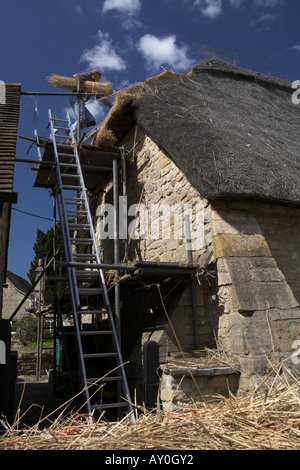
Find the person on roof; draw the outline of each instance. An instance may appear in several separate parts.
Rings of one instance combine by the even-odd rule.
[[[80,106],[80,129],[96,125],[95,119],[91,112],[86,108],[85,103],[88,101],[90,97],[79,98],[75,96],[70,98],[70,104],[77,118],[78,112],[78,106]],[[101,72],[97,69],[93,69],[86,73],[77,73],[72,76],[77,80],[80,78],[81,84],[81,91],[87,92],[85,82],[90,81],[99,82],[101,78]],[[105,105],[111,109],[112,105],[106,98],[102,97],[98,99]],[[72,125],[72,130],[76,139],[77,127],[77,119]]]

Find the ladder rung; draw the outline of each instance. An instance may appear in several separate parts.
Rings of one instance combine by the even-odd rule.
[[[69,137],[66,135],[55,134],[55,138],[58,139],[56,138],[61,138],[65,139]]]
[[[107,382],[116,381],[120,381],[124,378],[121,376],[107,376],[109,377],[93,378],[88,378],[87,381],[91,383],[94,382]]]
[[[112,331],[110,330],[99,330],[97,331],[82,331],[81,330],[80,335],[85,336],[93,336],[104,335],[108,335],[112,334]]]
[[[62,189],[79,190],[83,188],[79,185],[75,186],[76,185],[62,185]]]
[[[89,260],[92,259],[96,259],[96,255],[94,254],[87,254],[73,253],[73,257]]]
[[[65,204],[68,205],[72,205],[77,206],[84,205],[84,200],[80,201],[66,201],[65,199]]]
[[[79,288],[78,291],[79,295],[99,295],[103,293],[103,289],[101,288]]]
[[[71,244],[75,246],[92,246],[93,244],[93,240],[87,240],[89,239],[83,240],[85,239],[79,240],[74,239],[76,240],[72,241],[71,240]]]
[[[87,215],[88,213],[88,211],[86,210],[75,210],[73,211],[70,210],[66,211],[67,215],[72,215],[70,216],[76,215],[74,216],[83,215]]]
[[[64,153],[58,152],[57,155],[59,156],[68,157],[75,158],[75,155],[72,153]]]
[[[93,239],[92,238],[82,237],[84,238],[77,237],[76,238],[72,238],[69,240],[74,241],[84,241],[82,242],[87,241],[85,242],[93,241]]]
[[[95,404],[91,405],[91,408],[94,409],[101,409],[112,408],[127,407],[128,405],[128,403],[121,402],[119,403],[112,403],[100,404],[102,405]]]
[[[93,246],[93,241],[85,241],[77,240],[79,241],[75,241],[71,242],[72,247],[73,246],[80,247],[89,247]]]
[[[54,128],[57,129],[66,131],[70,131],[70,128],[68,127],[61,127],[54,125]]]
[[[81,202],[65,202],[65,205],[79,206],[84,204]]]
[[[77,168],[78,166],[77,164],[71,163],[65,163],[59,162],[59,165],[63,167]]]
[[[61,177],[70,178],[80,178],[80,175],[79,174],[69,173],[61,173]]]
[[[83,357],[87,359],[92,358],[99,358],[112,357],[116,357],[117,355],[117,353],[115,352],[109,352],[104,353],[89,353],[83,354]]]
[[[81,242],[85,243],[86,241],[86,243],[93,242],[93,239],[91,238],[71,238],[71,242]]]
[[[64,122],[68,123],[69,121],[64,119],[60,119],[53,117],[50,118],[50,119],[55,122]]]
[[[68,223],[68,228],[71,229],[88,230],[90,229],[90,224],[80,224],[72,223]]]
[[[78,223],[78,227],[69,227],[70,232],[73,233],[77,228],[77,232],[82,232],[88,234],[88,233],[90,229],[90,227],[83,227],[79,224]]]
[[[109,312],[106,310],[79,310],[78,312],[77,310],[77,315],[90,315],[94,314],[93,315],[97,314],[101,315],[99,314],[106,314]]]
[[[89,277],[98,277],[99,275],[99,270],[97,269],[96,271],[84,270],[78,270],[75,272],[76,276],[80,277],[81,276],[82,278]]]
[[[64,198],[65,201],[69,201],[84,202],[85,200],[85,198],[75,197],[68,197]]]

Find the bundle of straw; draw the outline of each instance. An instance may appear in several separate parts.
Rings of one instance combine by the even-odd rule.
[[[186,79],[185,75],[173,72],[172,70],[164,69],[161,73],[154,77],[150,77],[144,82],[138,82],[117,92],[114,101],[114,106],[104,120],[101,127],[98,132],[94,141],[94,145],[97,147],[103,147],[106,143],[106,136],[104,132],[108,130],[114,131],[114,126],[119,127],[119,121],[122,117],[127,118],[127,113],[126,106],[128,108],[135,98],[145,92],[150,93],[156,93],[158,88],[164,85],[170,80],[177,81]]]
[[[48,82],[53,86],[57,88],[76,90],[77,88],[77,82],[75,78],[64,77],[53,73],[50,77],[47,77]],[[110,82],[101,82],[85,81],[86,90],[85,91],[89,93],[98,93],[103,95],[108,96],[112,95],[113,91]]]

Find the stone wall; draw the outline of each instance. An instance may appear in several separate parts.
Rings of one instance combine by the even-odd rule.
[[[223,366],[201,367],[193,366],[187,367],[175,365],[161,365],[160,398],[163,406],[170,411],[176,412],[181,409],[188,408],[196,409],[200,405],[216,402],[218,402],[220,396],[224,397],[228,397],[230,393],[235,394],[238,389],[239,377],[235,370],[230,367]]]
[[[195,348],[195,334],[190,285],[186,285],[183,289],[182,294],[176,295],[176,305],[172,305],[166,300],[165,305],[169,318],[164,313],[160,302],[157,299],[157,304],[160,314],[154,322],[149,322],[140,334],[139,339],[135,348],[131,355],[131,360],[142,365],[143,360],[142,353],[144,344],[149,341],[155,341],[159,346],[159,355],[161,363],[167,360],[170,354],[180,351],[180,347],[185,351],[191,351],[195,349],[202,349],[206,347],[215,347],[216,332],[218,328],[218,316],[215,311],[214,303],[215,303],[210,285],[204,281],[203,285],[195,284],[196,324],[196,332],[198,344]],[[151,305],[147,300],[146,294],[140,301],[144,304],[134,308],[132,304],[127,307],[137,315],[146,315],[147,304]],[[132,322],[129,327],[134,328]]]
[[[138,142],[134,152],[127,162],[127,178],[128,226],[129,248],[126,258],[130,260],[141,259],[145,261],[178,262],[186,263],[188,259],[185,232],[185,215],[189,214],[192,239],[194,262],[211,244],[211,239],[205,225],[206,219],[207,201],[202,198],[178,168],[141,129],[137,128],[129,137],[127,144],[128,148],[133,144]],[[111,262],[113,258],[113,245],[111,240],[101,240],[100,247],[104,262]],[[98,204],[113,204],[113,199],[111,182],[104,188],[105,192],[99,199]],[[96,235],[100,240],[100,218],[96,223]],[[132,231],[133,220],[137,220],[137,232]],[[125,255],[124,243],[121,243],[121,258]],[[122,195],[122,187],[120,183],[119,194]]]
[[[25,376],[36,375],[37,357],[37,353],[34,351],[30,352],[18,352],[17,368],[18,376]],[[46,375],[46,370],[49,371],[53,366],[53,351],[44,351],[42,357],[41,371],[41,375]]]
[[[276,366],[283,360],[285,366],[292,374],[299,375],[299,367],[290,357],[293,352],[293,343],[300,338],[300,317],[299,304],[296,296],[299,291],[299,283],[291,266],[298,272],[298,262],[299,244],[297,233],[299,223],[295,221],[299,212],[296,208],[283,208],[266,204],[250,203],[234,203],[212,207],[212,231],[215,257],[217,261],[218,281],[218,300],[223,313],[220,317],[218,336],[223,348],[234,360],[241,373],[240,382],[240,391],[251,391],[271,371],[272,365]],[[296,281],[291,289],[290,280]],[[286,223],[281,233],[284,219]]]
[[[127,138],[126,147],[135,149],[127,162],[127,193],[128,208],[139,204],[140,213],[129,211],[128,224],[146,213],[150,227],[143,237],[133,237],[134,232],[129,229],[129,247],[126,252],[126,245],[121,242],[121,259],[131,262],[135,260],[186,263],[188,260],[184,221],[176,216],[176,211],[159,219],[152,217],[151,208],[157,204],[181,209],[186,204],[190,210],[191,229],[193,236],[193,261],[197,262],[203,254],[213,251],[212,262],[217,270],[217,278],[203,279],[197,287],[197,335],[200,348],[213,346],[217,342],[225,353],[233,359],[240,372],[240,392],[252,390],[261,378],[267,376],[273,366],[283,360],[292,373],[298,374],[297,365],[287,358],[293,353],[293,342],[300,339],[300,315],[299,311],[300,289],[300,209],[264,203],[242,201],[210,203],[201,197],[178,168],[138,126]],[[183,349],[190,350],[195,347],[191,304],[186,300],[190,298],[188,285],[172,311],[171,319]],[[166,324],[161,328],[143,329],[140,324],[140,336],[131,356],[135,364],[142,367],[142,356],[143,344],[150,340],[159,343],[161,360],[166,357],[166,351],[177,351],[178,347]],[[99,240],[105,263],[113,261],[113,240]],[[112,185],[108,184],[99,202],[112,203]],[[170,237],[164,237],[163,228],[171,228]],[[162,223],[159,237],[155,236],[158,225]],[[99,219],[95,228],[99,238]],[[144,315],[142,307],[137,315]]]
[[[210,223],[210,209],[206,200],[202,199],[198,193],[178,168],[143,131],[140,127],[136,127],[128,137],[125,147],[129,148],[136,144],[135,149],[127,161],[127,201],[129,249],[126,253],[124,243],[120,243],[121,259],[131,262],[136,260],[162,262],[188,263],[185,215],[189,215],[193,254],[193,262],[197,262],[202,254],[208,252],[212,249],[212,237]],[[197,329],[199,347],[204,347],[215,342],[215,320],[213,316],[211,305],[215,289],[213,278],[208,282],[202,278],[200,282],[195,281]],[[172,312],[172,320],[182,348],[186,350],[194,349],[195,344],[190,289],[188,285],[177,306]],[[160,345],[161,357],[168,351],[179,350],[176,341],[165,328],[155,330],[155,336]],[[96,222],[96,236],[99,242],[101,256],[105,262],[113,263],[113,241],[108,239],[100,240],[100,217]],[[113,204],[112,185],[110,181],[104,189],[104,193],[99,199],[98,204]],[[145,332],[139,348],[141,353],[143,343],[148,340],[149,333]],[[132,231],[133,220],[137,220],[137,233]],[[120,182],[119,194],[122,195],[122,187]],[[136,309],[132,303],[131,310]],[[161,214],[158,209],[162,209]]]
[[[7,279],[7,287],[3,289],[3,310],[2,312],[3,318],[9,318],[24,298],[24,293],[20,291]],[[30,307],[31,303],[30,299],[27,299],[22,306],[16,315],[15,320],[22,317],[27,314]]]
[[[254,204],[251,208],[261,229],[263,235],[267,243],[271,253],[279,268],[286,279],[288,284],[292,290],[296,300],[300,303],[300,208],[267,204]]]

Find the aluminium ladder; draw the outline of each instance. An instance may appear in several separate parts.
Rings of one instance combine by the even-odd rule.
[[[66,119],[58,119],[49,112],[49,122],[53,144],[54,153],[58,184],[57,189],[57,204],[61,226],[64,249],[67,266],[69,290],[72,309],[74,326],[79,358],[79,365],[87,412],[92,415],[94,409],[100,409],[117,408],[119,412],[126,406],[129,410],[131,419],[134,419],[133,411],[117,333],[103,272],[99,267],[101,263],[97,245],[83,176],[77,147],[71,125],[69,114]],[[116,391],[112,393],[118,398],[114,402],[92,404],[91,384],[101,385],[104,381],[104,394],[107,383],[114,384]],[[61,139],[67,140],[68,136],[73,140],[72,153],[64,153]],[[89,377],[89,368],[88,364],[92,359],[93,371],[97,370],[97,376]],[[107,370],[113,359],[115,367]],[[87,331],[87,323],[82,321],[83,315],[85,319],[89,318]],[[120,398],[121,389],[125,401]],[[99,328],[104,322],[106,329]],[[95,346],[95,351],[91,351],[91,345]],[[67,210],[69,205],[75,210]],[[100,350],[104,342],[104,351]],[[76,230],[77,236],[73,237]],[[98,308],[101,303],[103,308]],[[61,130],[66,134],[61,134]]]

